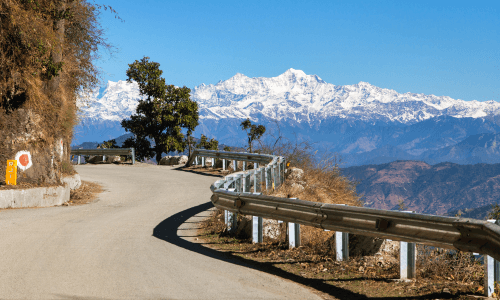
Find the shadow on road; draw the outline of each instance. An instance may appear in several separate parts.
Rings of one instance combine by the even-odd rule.
[[[221,174],[212,174],[204,172],[200,172],[195,170],[186,168],[187,167],[181,166],[183,167],[178,167],[173,169],[173,170],[187,172],[195,174],[200,175],[211,177],[216,177],[221,178],[225,175]]]
[[[153,231],[153,236],[157,238],[185,249],[215,259],[246,267],[268,273],[310,287],[339,299],[367,299],[367,296],[327,284],[323,279],[308,279],[282,270],[274,266],[274,262],[258,262],[250,260],[234,255],[230,252],[221,252],[205,247],[200,244],[190,242],[183,239],[177,235],[178,228],[190,218],[213,207],[210,201],[205,203],[180,212],[166,219],[156,226]],[[369,299],[437,299],[450,298],[451,295],[442,293],[433,293],[424,296],[371,298]]]
[[[153,231],[153,236],[157,238],[185,249],[211,258],[254,269],[278,276],[313,288],[320,291],[331,295],[339,299],[366,299],[366,296],[359,294],[330,285],[319,279],[308,279],[289,273],[278,268],[269,263],[257,262],[238,257],[228,252],[220,252],[203,246],[199,244],[190,242],[183,239],[177,235],[177,230],[185,221],[194,216],[213,207],[211,201],[180,212],[166,219],[156,226]]]

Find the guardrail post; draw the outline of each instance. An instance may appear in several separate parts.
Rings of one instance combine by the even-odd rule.
[[[484,254],[483,258],[484,258],[485,288],[485,296],[491,297],[494,292],[495,294],[495,282],[500,282],[500,262],[496,260],[490,256]],[[491,219],[486,221],[500,225],[500,221],[493,219]],[[498,293],[500,291],[496,291]]]
[[[245,171],[246,163],[246,161],[242,161],[242,171]]]
[[[263,167],[264,168],[260,168],[260,172],[259,177],[260,175],[259,186],[259,192],[262,192],[262,185],[265,181],[265,168]]]
[[[215,163],[215,158],[212,158],[212,169],[215,169],[216,168]]]
[[[229,232],[234,233],[237,229],[237,213],[234,213],[226,210],[224,211],[225,215],[225,223],[227,227]]]
[[[197,167],[198,163],[198,156],[195,156],[195,164]]]
[[[237,171],[237,161],[235,160],[233,160],[233,170],[236,171]]]
[[[134,166],[135,164],[135,148],[129,148],[131,149],[132,163]]]
[[[202,168],[203,167],[205,167],[205,157],[201,157]]]
[[[251,174],[250,173],[244,175],[245,181],[244,188],[243,192],[248,192],[249,194],[250,190],[251,176]]]
[[[225,159],[222,159],[222,169],[225,170],[226,170],[226,165],[225,167],[226,161]]]
[[[337,231],[336,233],[335,231],[335,241],[336,257],[336,261],[347,261],[349,257],[349,233],[345,232],[341,232]]]
[[[258,170],[256,169],[255,168],[253,173],[254,185],[254,193],[258,193],[259,192],[258,189]]]
[[[278,188],[278,186],[276,182],[276,166],[271,166],[271,177],[272,179],[271,184],[273,187],[273,191],[276,188]]]
[[[276,168],[277,166],[276,173],[276,187],[280,186],[281,184],[281,164],[282,163],[278,162]]]
[[[105,162],[106,158],[105,154],[104,156],[103,154],[103,160],[101,161]]]
[[[285,182],[285,173],[286,165],[284,157],[283,160],[281,170],[281,183]]]
[[[344,232],[336,231],[335,234],[335,249],[336,261],[347,261],[349,257],[349,234],[348,232]],[[344,206],[347,204],[339,204]]]
[[[272,182],[271,184],[272,179],[271,172],[271,167],[266,167],[265,172],[266,189],[266,191],[270,189],[272,186]]]
[[[400,279],[412,279],[416,278],[416,247],[415,243],[404,242],[400,242]],[[403,211],[409,213],[415,213],[415,211]]]
[[[288,228],[289,244],[289,248],[299,247],[301,245],[300,236],[300,224],[296,223],[288,223]]]
[[[252,218],[252,242],[255,243],[262,243],[263,241],[263,219],[262,217],[254,216]]]
[[[81,155],[78,155],[78,165],[80,165],[81,161]]]

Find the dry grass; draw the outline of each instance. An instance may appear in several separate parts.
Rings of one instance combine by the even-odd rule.
[[[437,250],[418,244],[417,267],[418,271],[416,280],[405,282],[398,281],[399,275],[399,251],[372,256],[351,256],[348,261],[340,262],[335,261],[334,245],[331,232],[308,231],[307,227],[302,227],[301,238],[304,244],[299,248],[288,249],[285,235],[280,235],[278,239],[265,238],[262,244],[253,244],[247,236],[229,234],[224,223],[222,210],[215,210],[211,216],[202,222],[200,237],[209,243],[210,247],[253,262],[264,271],[288,278],[292,277],[298,282],[316,289],[321,292],[324,299],[338,299],[334,297],[349,299],[363,299],[367,297],[386,298],[393,297],[402,298],[409,297],[421,299],[467,299],[467,295],[484,295],[483,282],[484,275],[483,266],[468,253],[445,250]],[[349,293],[343,297],[337,293]],[[324,287],[331,284],[332,288]]]
[[[97,197],[99,193],[103,192],[102,186],[97,183],[93,182],[86,181],[82,181],[81,187],[70,192],[70,199],[68,203],[74,205],[78,205],[90,203],[94,201]]]

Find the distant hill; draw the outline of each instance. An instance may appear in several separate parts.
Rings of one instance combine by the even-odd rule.
[[[500,163],[500,133],[484,133],[470,136],[457,144],[439,149],[434,151],[428,151],[421,156],[422,160],[431,163],[439,162],[445,160],[451,162],[460,164],[495,163]]]
[[[460,165],[452,163],[441,163],[433,166],[421,161],[397,161],[385,164],[357,166],[343,169],[343,174],[359,182],[357,189],[358,193],[364,194],[365,206],[373,208],[394,210],[398,208],[400,201],[403,201],[409,210],[414,210],[419,213],[436,214],[440,215],[453,214],[459,211],[466,212],[474,212],[474,217],[483,218],[487,213],[492,203],[500,203],[500,164],[488,164]]]

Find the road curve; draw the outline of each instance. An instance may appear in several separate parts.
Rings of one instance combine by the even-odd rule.
[[[0,299],[320,299],[310,291],[292,282],[253,269],[236,260],[199,245],[194,236],[196,224],[207,209],[211,207],[209,187],[217,178],[173,169],[169,167],[144,165],[135,166],[113,165],[86,165],[76,167],[82,179],[101,183],[105,190],[100,196],[98,201],[88,205],[78,206],[7,210],[0,211]]]

